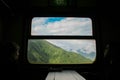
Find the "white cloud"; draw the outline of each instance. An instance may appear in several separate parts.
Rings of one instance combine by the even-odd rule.
[[[40,24],[45,22],[48,18],[43,17],[39,18],[40,17],[36,17],[32,19],[32,24],[39,24],[40,22]]]
[[[90,41],[86,41],[84,45],[83,43],[83,46],[81,50],[84,50],[82,51],[88,54],[92,53],[93,52],[97,53],[96,52],[96,45],[95,40],[88,40]]]
[[[83,17],[83,20],[78,18],[77,19],[75,18],[70,17],[72,18],[66,18],[60,21],[53,22],[49,22],[46,24],[45,25],[45,21],[48,19],[46,18],[47,19],[41,18],[34,20],[33,21],[33,26],[35,27],[32,27],[32,34],[35,35],[33,34],[37,33],[37,35],[52,35],[50,34],[57,35],[55,34],[62,35],[71,35],[72,32],[72,35],[92,35],[91,28],[92,28],[91,21],[88,19],[85,20]],[[41,28],[38,28],[39,27]]]
[[[87,58],[92,59],[90,60],[94,61],[96,57],[96,45],[95,40],[81,40],[75,39],[77,40],[73,39],[69,40],[71,39],[60,39],[62,40],[56,39],[47,39],[47,41],[55,45],[64,49],[65,50],[74,52],[82,55],[86,57]],[[80,49],[81,52],[79,52]]]
[[[58,40],[52,39],[54,40],[46,40],[53,44],[58,46],[64,49],[69,51],[69,50],[73,49],[72,50],[76,52],[78,51],[75,51],[80,49],[87,54],[91,54],[89,53],[94,52],[96,53],[96,47],[95,40],[74,40],[76,39],[71,40],[67,39]]]

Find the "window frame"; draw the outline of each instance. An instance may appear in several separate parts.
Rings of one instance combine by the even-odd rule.
[[[102,54],[99,53],[101,53],[100,49],[101,51],[100,45],[101,47],[100,42],[100,36],[99,29],[97,24],[98,22],[96,17],[94,16],[89,15],[79,16],[78,15],[74,16],[61,16],[59,15],[55,16],[50,16],[52,15],[48,16],[27,16],[25,20],[26,27],[25,32],[24,38],[25,36],[24,41],[24,53],[25,53],[23,57],[24,58],[22,63],[25,64],[23,63],[32,65],[28,62],[27,55],[27,49],[28,45],[27,47],[28,43],[28,40],[31,39],[39,39],[37,38],[44,39],[74,39],[72,38],[77,39],[94,39],[96,42],[96,59],[94,63],[92,64],[73,64],[75,65],[69,64],[64,64],[64,67],[67,66],[65,67],[72,66],[70,67],[75,66],[73,67],[79,66],[83,67],[83,66],[87,65],[88,67],[97,66],[102,64]],[[91,19],[92,21],[92,31],[93,29],[92,33],[93,31],[93,36],[32,36],[31,33],[31,24],[32,18],[37,17],[56,17],[58,16],[63,17],[86,17]],[[54,67],[59,66],[63,66],[63,64],[41,64],[37,64],[35,65],[40,65],[42,67],[46,67],[46,65],[49,67],[52,66],[56,66]]]

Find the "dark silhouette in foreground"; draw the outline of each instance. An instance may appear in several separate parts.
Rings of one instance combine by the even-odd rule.
[[[2,43],[0,47],[1,51],[2,51],[1,56],[1,60],[2,58],[1,63],[4,64],[17,64],[18,63],[19,53],[19,46],[14,42],[9,42],[5,43],[4,44]]]
[[[0,52],[1,50],[0,54],[0,58],[1,68],[2,78],[5,79],[9,79],[7,78],[14,80],[15,79],[16,80],[17,79],[18,80],[19,75],[18,72],[18,64],[19,60],[18,62],[19,52],[19,46],[14,42],[5,42],[4,44],[4,42],[0,44]]]

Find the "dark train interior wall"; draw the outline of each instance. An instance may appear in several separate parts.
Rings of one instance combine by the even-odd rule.
[[[40,13],[40,11],[38,13],[34,13],[38,10],[42,10],[44,11],[44,8],[42,7],[49,6],[45,3],[50,3],[49,1],[45,0],[41,0],[40,4],[38,0],[35,1],[33,0],[26,2],[28,1],[23,1],[23,2],[19,0],[20,1],[15,0],[17,1],[9,2],[13,0],[11,0],[7,2],[7,0],[5,0],[6,4],[3,3],[5,2],[1,2],[0,5],[1,8],[0,9],[1,13],[0,16],[0,42],[3,43],[8,41],[12,41],[18,43],[19,46],[21,47],[20,54],[22,54],[25,52],[21,50],[23,50],[25,33],[26,26],[25,21],[26,16],[34,16],[32,15],[36,14],[38,15],[39,13],[43,15],[45,13]],[[104,57],[103,60],[104,61],[102,65],[101,66],[103,70],[99,73],[100,75],[102,72],[103,71],[104,73],[104,75],[102,74],[105,78],[104,80],[110,80],[112,72],[112,65],[114,61],[113,60],[112,55],[118,55],[117,53],[119,44],[120,44],[119,34],[118,31],[118,27],[115,27],[113,24],[114,21],[111,16],[106,13],[102,13],[102,15],[96,12],[98,11],[96,7],[95,0],[92,0],[92,2],[89,0],[88,1],[84,0],[78,0],[78,2],[80,2],[72,5],[73,6],[79,4],[77,7],[80,7],[80,9],[84,9],[82,8],[84,7],[89,9],[89,7],[94,9],[96,13],[97,25],[99,33],[100,44],[101,50],[102,53],[100,54],[104,56],[104,52],[106,48],[107,45],[109,45],[109,49],[108,56]],[[32,74],[28,74],[27,77],[30,75],[34,77],[35,78],[39,78],[36,76],[45,77],[45,76],[47,73],[48,72],[41,73],[43,72],[39,72],[39,70],[34,69],[30,69],[30,70],[26,68],[26,72],[28,73],[33,71],[33,72],[35,71],[40,74],[44,74],[44,76]],[[113,56],[116,57],[115,61],[116,61],[120,58],[117,56]],[[62,8],[65,12],[66,13],[68,12],[64,9],[62,7],[61,12],[62,10]],[[47,7],[45,9],[49,11],[49,8],[48,10]],[[117,64],[119,63],[114,62]],[[72,8],[73,10],[75,9],[73,8]],[[19,56],[22,57],[22,55]],[[23,73],[25,74],[24,71]],[[76,2],[77,0],[75,0]],[[59,10],[58,11],[59,14]],[[47,12],[46,10],[45,12]],[[99,69],[98,67],[97,69]],[[104,79],[100,79],[102,80]],[[32,13],[29,13],[30,12]],[[25,78],[25,75],[24,76]]]

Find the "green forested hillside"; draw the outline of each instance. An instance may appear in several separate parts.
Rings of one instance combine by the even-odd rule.
[[[28,61],[33,64],[79,64],[92,63],[92,62],[91,60],[84,57],[79,54],[72,52],[65,51],[65,50],[52,44],[45,40],[29,40],[28,45]]]

